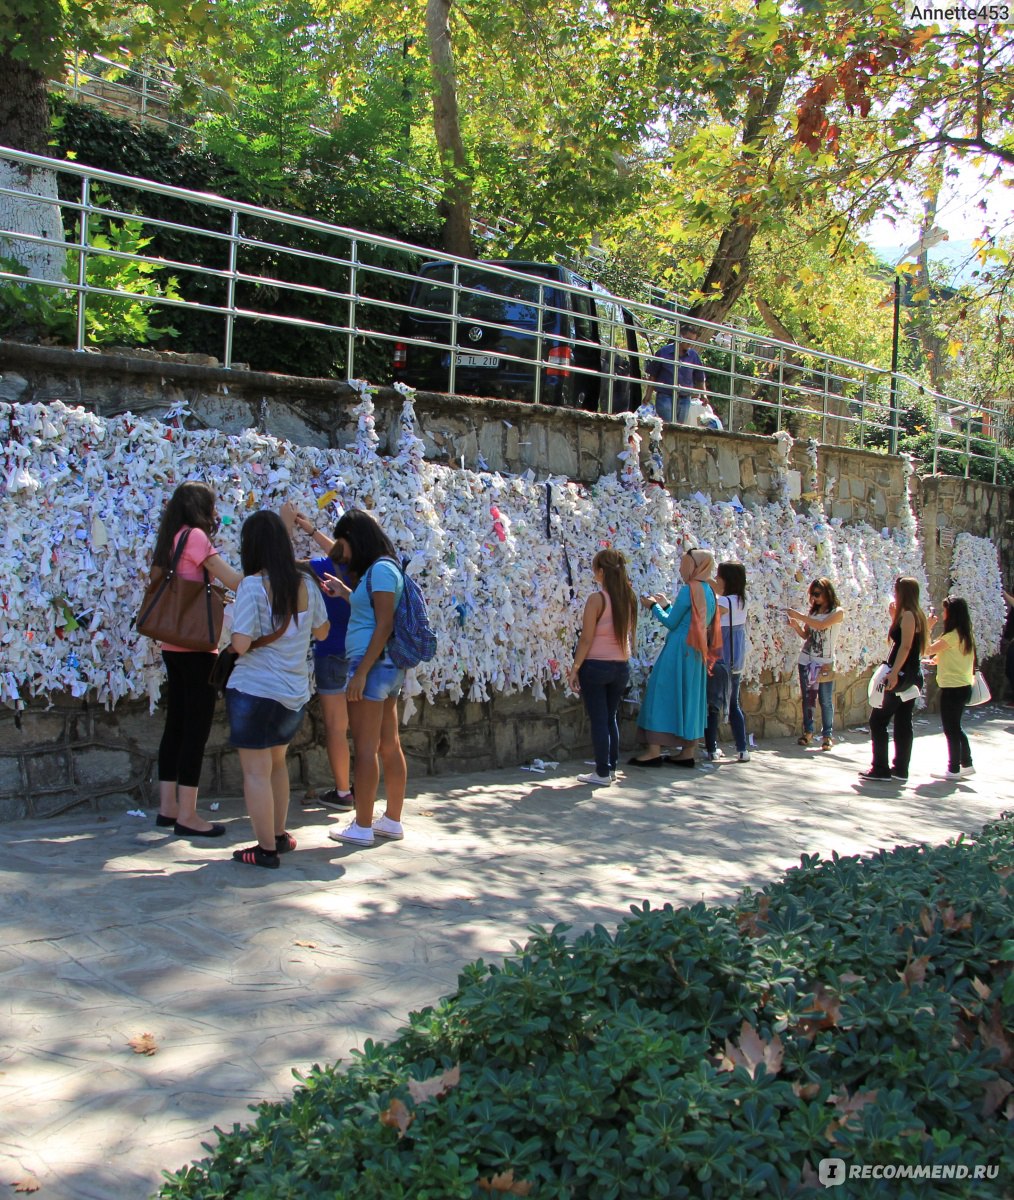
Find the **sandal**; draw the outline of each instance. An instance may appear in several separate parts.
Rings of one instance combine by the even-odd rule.
[[[265,851],[258,844],[247,848],[235,850],[232,855],[233,860],[246,865],[254,865],[266,868],[278,868],[280,864],[278,852]]]
[[[276,853],[280,854],[294,850],[297,845],[296,839],[285,830],[281,833],[276,835]]]
[[[823,737],[821,744],[821,750],[826,751],[833,749],[833,742],[831,737]]]
[[[797,745],[804,746],[810,746],[813,741],[813,733],[805,733],[797,739]]]

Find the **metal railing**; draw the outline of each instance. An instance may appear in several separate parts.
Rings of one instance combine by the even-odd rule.
[[[385,383],[397,378],[432,391],[468,387],[473,394],[520,396],[612,412],[650,401],[660,392],[646,381],[660,347],[688,325],[698,331],[704,380],[680,378],[660,394],[675,391],[709,403],[726,428],[768,433],[783,429],[827,443],[881,449],[906,430],[892,419],[890,371],[726,326],[679,317],[671,307],[610,296],[562,270],[538,275],[440,253],[392,239],[216,196],[0,148],[0,164],[9,164],[0,190],[6,212],[23,193],[9,168],[57,171],[61,190],[57,199],[32,198],[59,207],[65,236],[55,241],[33,232],[0,228],[0,257],[16,249],[51,246],[66,254],[71,270],[58,281],[21,273],[9,260],[0,265],[0,317],[4,290],[34,286],[72,310],[76,350],[94,345],[98,320],[123,303],[171,313],[176,321],[198,317],[201,343],[184,348],[215,353],[207,338],[216,336],[223,366],[279,367],[257,358],[269,328],[291,331],[303,363],[312,352],[329,356],[330,373]],[[956,454],[961,473],[998,480],[999,440],[983,429],[999,430],[1002,413],[929,390],[917,380],[900,373],[895,379],[900,412],[917,399],[926,409],[934,470],[943,454]],[[132,221],[151,243],[133,250],[108,235]],[[147,288],[120,286],[115,271],[140,266],[151,274]],[[428,355],[447,381],[413,376],[413,355]],[[424,307],[412,303],[424,263],[441,264],[424,276],[431,297]],[[498,346],[495,354],[473,354],[475,331]],[[155,286],[172,277],[173,289]],[[475,386],[481,372],[489,387]],[[496,359],[477,367],[474,359]]]

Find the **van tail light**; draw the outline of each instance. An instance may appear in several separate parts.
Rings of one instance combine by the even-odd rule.
[[[396,369],[404,369],[407,365],[407,345],[397,341],[394,346],[393,359],[393,367]]]
[[[558,377],[569,377],[572,358],[572,347],[567,345],[550,348],[547,359],[548,364],[546,372],[547,376]]]

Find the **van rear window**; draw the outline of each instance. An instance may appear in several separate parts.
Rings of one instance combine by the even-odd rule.
[[[464,319],[483,320],[505,325],[536,328],[538,324],[539,285],[537,281],[526,282],[490,275],[486,273],[463,270],[459,275],[460,287],[474,290],[460,292],[457,312]],[[452,290],[450,286],[450,274],[437,276],[435,272],[419,285],[414,307],[433,313],[450,314],[452,307]],[[558,305],[557,290],[546,286],[543,299],[547,305]]]

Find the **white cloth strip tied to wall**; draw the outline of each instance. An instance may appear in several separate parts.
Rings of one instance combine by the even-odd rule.
[[[680,501],[644,477],[634,457],[590,487],[550,478],[553,517],[547,533],[547,480],[458,469],[421,460],[410,397],[406,396],[396,457],[378,457],[370,396],[364,393],[357,439],[347,450],[302,448],[264,434],[182,429],[128,414],[106,420],[64,405],[0,405],[5,461],[0,477],[0,690],[7,705],[57,693],[90,694],[109,707],[125,697],[157,699],[163,674],[156,647],[129,628],[141,598],[160,513],[178,482],[203,479],[216,489],[224,527],[215,541],[226,559],[238,565],[238,532],[247,513],[262,507],[276,509],[286,500],[336,511],[356,505],[370,509],[405,556],[428,600],[440,643],[436,659],[419,667],[407,687],[408,716],[420,697],[482,700],[527,689],[540,699],[569,667],[591,576],[591,558],[600,547],[613,546],[627,554],[636,591],[676,593],[681,552],[687,544],[707,546],[721,559],[745,564],[752,615],[747,683],[768,669],[780,675],[793,671],[799,641],[784,622],[783,606],[804,604],[807,582],[816,574],[832,577],[847,615],[838,644],[838,668],[846,671],[880,662],[887,607],[895,575],[909,573],[926,582],[912,515],[892,534],[797,512],[784,502],[750,508],[700,498]],[[642,682],[666,635],[657,622],[642,620],[636,649],[635,684]],[[995,570],[996,549],[982,538],[968,545],[968,560]],[[779,458],[788,470],[788,442]],[[632,426],[629,450],[640,440]]]
[[[990,539],[960,532],[955,540],[950,571],[952,593],[967,600],[979,661],[999,652],[1006,618],[1006,607],[1002,594],[1003,583],[998,551]]]

